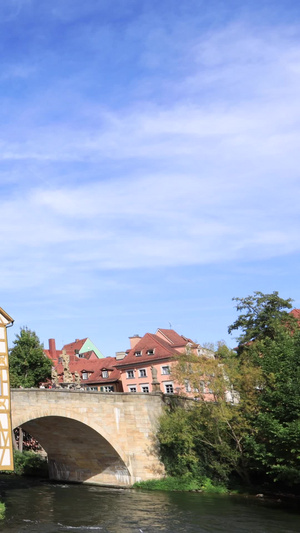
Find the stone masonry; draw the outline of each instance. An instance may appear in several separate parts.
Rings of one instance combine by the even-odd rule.
[[[14,389],[12,393],[12,427],[21,427],[38,440],[48,454],[49,472],[51,479],[64,481],[87,482],[113,486],[130,486],[137,481],[162,477],[164,473],[163,465],[159,461],[156,435],[159,417],[162,413],[163,405],[162,394],[106,393],[40,389]]]

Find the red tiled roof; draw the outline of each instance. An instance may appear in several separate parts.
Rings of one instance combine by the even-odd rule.
[[[43,350],[45,355],[51,360],[55,363],[59,358],[62,354],[62,351],[65,350],[66,352],[72,359],[76,358],[76,360],[79,359],[78,354],[75,354],[75,349],[73,350],[69,348],[67,349],[66,350],[65,346],[72,346],[72,342],[70,345],[65,345],[62,350],[56,350],[55,352],[55,356],[56,357],[52,358],[52,354],[50,349],[45,349]],[[97,354],[92,350],[89,351],[80,353],[81,357],[81,358],[88,359],[94,359],[98,358]],[[78,349],[77,347],[76,350]]]
[[[59,358],[61,354],[61,350],[56,350],[55,352],[55,356],[53,359],[51,355],[52,355],[50,350],[48,349],[43,349],[44,353],[50,360],[56,362],[54,361],[59,359],[57,358]]]
[[[84,344],[86,342],[87,338],[81,340],[77,339],[73,342],[68,344],[65,344],[62,349],[63,350],[65,350],[67,354],[74,354],[76,350],[80,351],[80,350]]]
[[[96,353],[92,350],[89,351],[80,353],[82,359],[82,356],[84,356],[84,358],[88,360],[92,358],[97,359],[98,359],[98,357]],[[79,355],[75,356],[78,357],[78,356]]]
[[[182,347],[186,346],[186,344],[190,342],[190,343],[195,344],[192,340],[180,335],[175,331],[171,329],[163,329],[159,328],[156,333],[161,332],[168,342],[169,342],[175,347]]]
[[[154,334],[146,333],[141,339],[135,346],[134,348],[130,349],[124,359],[116,363],[116,366],[120,368],[129,364],[137,364],[141,363],[143,364],[156,361],[156,360],[169,359],[180,355],[180,352],[179,352],[165,340]],[[149,350],[154,350],[154,353],[150,355],[146,353]],[[137,352],[141,352],[141,356],[136,356],[135,353]]]
[[[294,309],[289,313],[293,316],[298,320],[300,321],[300,309]]]
[[[90,374],[88,379],[83,381],[86,383],[104,383],[118,381],[120,378],[120,371],[115,366],[117,360],[113,357],[104,358],[95,360],[90,360],[82,358],[75,361],[70,361],[69,366],[69,370],[73,375],[77,371],[80,375],[84,370]],[[55,367],[61,382],[63,373],[63,365],[60,363],[55,366]],[[102,370],[109,370],[109,378],[103,378],[102,376]]]

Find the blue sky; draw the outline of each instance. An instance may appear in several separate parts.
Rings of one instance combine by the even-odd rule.
[[[1,305],[16,321],[9,333],[10,344],[22,325],[34,329],[47,348],[49,338],[55,338],[58,347],[77,338],[90,337],[106,357],[129,347],[129,336],[171,327],[201,343],[224,340],[233,347],[236,341],[226,333],[229,325],[237,318],[232,297],[244,297],[256,290],[293,298],[295,307],[300,307],[299,273],[300,259],[299,219],[300,167],[300,6],[297,0],[256,1],[188,0],[184,2],[144,0],[0,0],[0,99],[1,258]]]

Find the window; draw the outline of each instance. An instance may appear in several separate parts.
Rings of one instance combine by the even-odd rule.
[[[148,349],[147,351],[147,355],[153,355],[154,353],[154,349]]]
[[[143,393],[149,393],[149,386],[147,385],[141,385],[141,389]]]
[[[83,353],[79,353],[76,355],[80,358],[84,358],[84,354]]]
[[[134,353],[136,357],[137,355],[137,357],[142,355],[142,351],[135,351]]]
[[[86,387],[85,390],[90,391],[98,391],[98,390],[97,386],[88,386],[90,387]]]
[[[173,394],[174,392],[173,383],[169,382],[171,383],[166,383],[164,384],[165,388],[165,393],[168,394]]]
[[[103,370],[102,373],[102,378],[108,378],[109,376],[108,375],[108,371],[107,370]]]
[[[88,372],[84,371],[82,371],[82,379],[84,380],[88,379]]]
[[[101,392],[114,392],[114,387],[112,386],[101,386],[100,389]]]
[[[162,375],[169,375],[170,373],[170,367],[168,366],[162,366],[161,371]]]
[[[189,380],[186,379],[185,382],[185,388],[186,392],[191,392],[192,388],[191,390],[191,384],[190,386]]]
[[[131,379],[134,378],[134,370],[129,370],[125,373],[127,373],[127,379]]]
[[[139,372],[139,377],[145,377],[147,376],[146,369],[140,369]]]
[[[130,386],[129,388],[129,392],[134,393],[138,392],[137,391],[137,390],[136,386]]]

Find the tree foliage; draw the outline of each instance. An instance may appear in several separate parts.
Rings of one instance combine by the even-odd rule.
[[[242,344],[267,337],[274,338],[279,324],[283,324],[287,325],[291,324],[291,328],[295,323],[295,319],[286,310],[292,308],[292,299],[281,299],[276,291],[270,294],[264,294],[261,292],[257,291],[252,295],[242,298],[233,298],[237,303],[236,308],[238,312],[242,312],[234,323],[228,327],[228,332],[230,333],[235,330],[239,330],[242,332],[238,338],[239,342]]]
[[[233,471],[245,482],[248,482],[248,459],[245,452],[245,444],[252,429],[250,421],[256,410],[257,383],[261,381],[259,368],[245,360],[241,360],[234,351],[230,350],[226,345],[220,343],[214,358],[205,356],[198,356],[188,351],[180,357],[172,373],[174,379],[183,384],[189,384],[190,389],[194,391],[196,402],[189,400],[184,407],[165,414],[161,421],[160,431],[159,435],[163,460],[167,468],[168,473],[172,475],[182,475],[188,472],[195,473],[200,476],[206,475],[216,481],[226,481]],[[208,383],[211,401],[204,401],[207,396],[205,390]]]
[[[295,484],[300,483],[300,333],[299,326],[291,331],[282,325],[277,331],[273,338],[267,338],[255,342],[244,350],[248,355],[261,369],[262,380],[257,400],[257,410],[252,422],[255,431],[248,441],[248,454],[251,459],[250,465],[253,470],[265,473],[267,478],[276,481],[281,481],[287,484]]]
[[[228,330],[241,329],[239,349],[231,350],[220,342],[214,359],[186,352],[179,361],[172,376],[182,384],[188,384],[195,393],[196,402],[186,401],[188,407],[168,411],[162,419],[159,436],[161,444],[162,457],[170,474],[177,475],[189,472],[207,476],[224,481],[232,474],[238,474],[243,481],[278,482],[285,486],[300,485],[300,330],[298,321],[286,311],[291,308],[291,299],[282,300],[276,291],[269,295],[258,292],[251,296],[238,300],[237,309],[241,314]],[[208,383],[212,396],[212,401],[206,402],[200,386],[201,382]]]
[[[36,333],[27,328],[21,328],[20,333],[13,342],[14,346],[10,351],[9,356],[10,381],[12,387],[22,387],[27,388],[34,387],[38,387],[40,383],[45,381],[51,377],[51,370],[52,364],[50,360],[44,355],[43,348]]]

